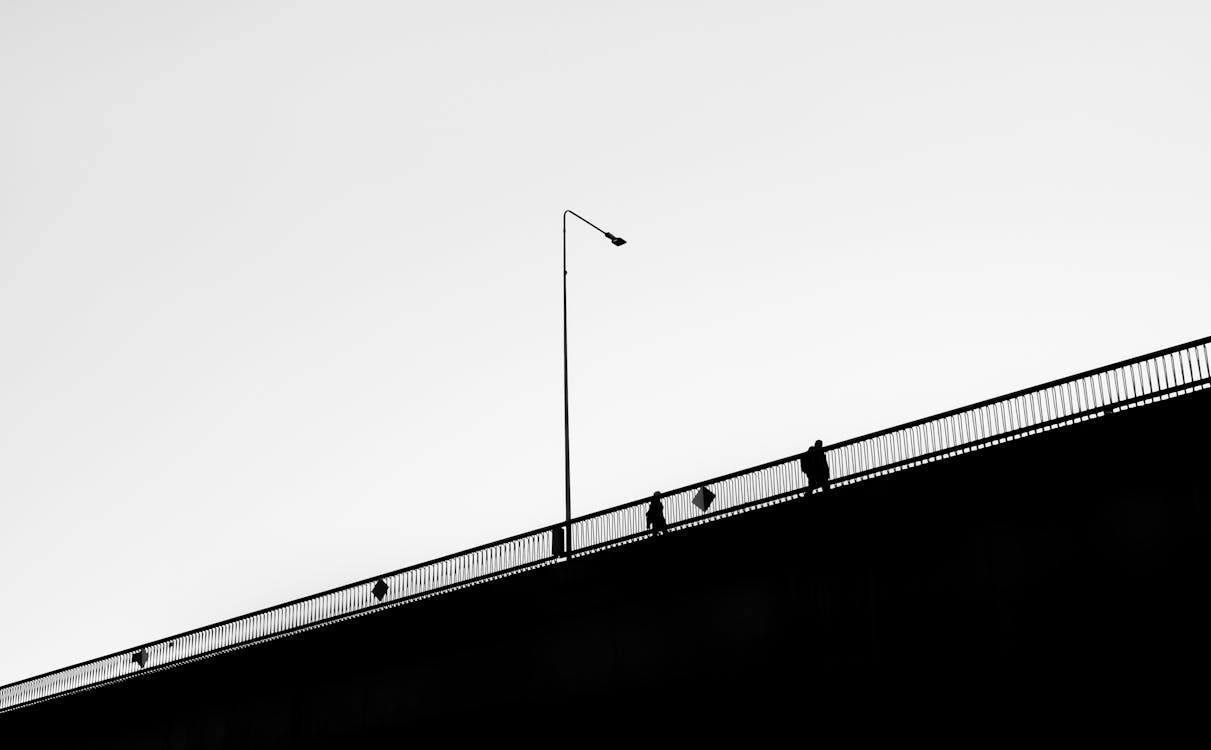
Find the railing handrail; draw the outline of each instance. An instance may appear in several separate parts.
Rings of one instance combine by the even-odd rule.
[[[1,691],[106,660],[125,656],[154,645],[173,642],[341,592],[350,591],[374,582],[414,572],[551,532],[557,525],[544,526],[470,548],[273,605],[173,635],[160,638],[67,666],[61,667],[0,686]],[[1211,335],[991,398],[824,446],[827,452],[908,430],[1063,385],[1211,343]],[[769,469],[798,459],[802,452],[664,492],[663,496],[669,497]],[[574,518],[573,525],[649,503],[650,497],[632,501]],[[356,612],[361,614],[377,608],[403,603],[399,601],[381,601]],[[556,558],[552,555],[529,564],[535,565],[546,564]],[[852,476],[861,476],[879,469],[871,469]],[[572,549],[573,554],[587,550]],[[1150,397],[1146,394],[1133,400]],[[97,683],[120,678],[108,678]],[[428,595],[434,591],[412,596]],[[334,616],[340,618],[353,614]]]
[[[339,592],[355,588],[384,579],[448,561],[549,531],[551,527],[547,526],[443,556],[370,577],[253,611],[176,634],[154,639],[140,644],[49,671],[0,686],[0,690],[107,659],[129,654],[148,645],[178,640],[213,629]]]
[[[1188,342],[1132,358],[977,402],[838,442],[823,446],[825,452],[835,450],[982,408],[1070,382],[1111,371],[1194,347],[1211,343],[1211,335]],[[662,496],[674,495],[719,483],[795,460],[804,455],[802,451],[782,458],[666,491],[661,492]],[[652,498],[646,497],[581,516],[573,520],[586,520],[608,514],[625,508],[649,503]]]

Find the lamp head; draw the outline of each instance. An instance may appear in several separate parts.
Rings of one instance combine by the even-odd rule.
[[[621,246],[626,244],[626,240],[620,237],[617,237],[610,233],[604,232],[604,236],[612,242],[616,246]]]

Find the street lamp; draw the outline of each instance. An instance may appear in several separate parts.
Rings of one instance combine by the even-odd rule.
[[[568,381],[567,312],[567,216],[571,214],[599,232],[616,246],[626,244],[625,240],[601,229],[583,217],[570,210],[564,210],[563,215],[563,363],[564,399],[565,453],[565,508],[566,512],[562,552],[565,558],[570,557],[572,544],[570,462],[569,399]]]

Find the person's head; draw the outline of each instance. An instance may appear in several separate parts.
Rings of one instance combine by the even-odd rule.
[[[816,440],[813,446],[817,448],[817,449],[822,448],[822,444],[823,445],[821,440]]]

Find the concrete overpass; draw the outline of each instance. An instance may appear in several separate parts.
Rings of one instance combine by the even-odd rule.
[[[645,530],[646,499],[574,520],[571,555],[560,556],[561,529],[550,527],[152,643],[0,688],[0,740],[6,747],[151,748],[321,747],[425,741],[570,743],[662,735],[700,742],[764,732],[794,737],[824,725],[875,726],[893,711],[1002,705],[1026,695],[1053,698],[1156,694],[1205,677],[1211,664],[1205,589],[1209,566],[1208,417],[1211,413],[1210,337],[826,447],[835,483],[826,493],[805,492],[795,456],[690,485],[665,496],[670,533],[651,538]],[[704,486],[717,496],[705,511],[691,501]]]

